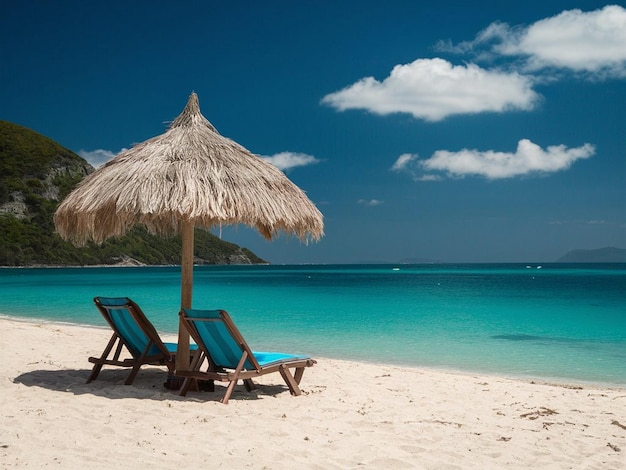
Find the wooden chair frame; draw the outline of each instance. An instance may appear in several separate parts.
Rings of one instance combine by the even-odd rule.
[[[152,324],[146,317],[139,306],[129,298],[116,298],[94,297],[94,303],[113,331],[112,336],[100,357],[89,357],[88,359],[94,366],[86,382],[89,383],[97,378],[103,366],[108,365],[131,368],[131,371],[124,385],[132,384],[142,365],[165,365],[172,374],[175,368],[175,357],[176,353],[167,347]],[[145,347],[138,346],[127,332],[123,331],[113,318],[112,310],[127,311],[127,320],[133,321],[136,327],[135,333],[142,332],[147,341]],[[131,358],[119,359],[124,348],[130,353]],[[109,356],[115,347],[113,355],[110,359]]]
[[[226,311],[222,310],[189,310],[183,309],[180,313],[182,323],[198,346],[198,350],[194,354],[189,371],[176,370],[175,375],[185,378],[179,393],[183,397],[192,386],[197,386],[197,381],[216,381],[229,382],[226,392],[220,402],[227,404],[232,393],[238,381],[243,380],[247,390],[251,391],[255,387],[252,379],[270,373],[279,372],[293,396],[297,396],[302,393],[299,387],[305,368],[315,365],[316,361],[311,358],[285,355],[284,359],[261,365]],[[240,356],[237,364],[231,363],[219,363],[215,361],[216,354],[211,354],[219,345],[202,335],[196,326],[196,322],[219,322],[223,323],[230,336],[239,347]],[[187,312],[206,313],[211,317],[194,316],[190,317]],[[203,372],[201,368],[206,360],[207,368]],[[295,369],[293,376],[290,369]]]

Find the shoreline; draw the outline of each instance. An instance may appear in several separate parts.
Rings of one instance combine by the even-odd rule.
[[[347,361],[367,365],[385,367],[400,367],[419,371],[454,374],[465,376],[469,375],[473,376],[478,375],[495,378],[511,380],[534,384],[568,388],[574,388],[595,387],[613,389],[626,389],[626,383],[599,381],[561,377],[546,377],[527,375],[519,375],[477,370],[467,370],[455,368],[435,367],[424,365],[402,364],[395,364],[382,361],[350,359]],[[21,317],[0,313],[0,323],[5,320],[35,324],[45,324],[103,330],[110,333],[110,328],[105,325],[97,325],[85,323],[76,323],[30,317]],[[172,342],[177,342],[177,333],[159,331],[160,335]],[[341,358],[327,357],[322,357],[322,359],[331,361],[342,360]]]
[[[214,393],[192,391],[184,398],[163,388],[166,368],[143,367],[132,386],[122,385],[128,371],[105,366],[97,380],[85,385],[90,369],[87,356],[100,355],[112,332],[104,328],[0,318],[0,323],[0,352],[4,358],[0,378],[0,458],[4,468],[38,467],[55,464],[62,468],[108,468],[123,461],[126,468],[204,465],[209,461],[225,468],[355,468],[563,468],[622,468],[626,451],[626,389],[583,385],[571,387],[477,374],[459,373],[318,358],[318,364],[306,370],[301,384],[302,396],[292,398],[278,373],[256,379],[258,389],[249,393],[239,384],[227,406],[219,403],[223,388]]]

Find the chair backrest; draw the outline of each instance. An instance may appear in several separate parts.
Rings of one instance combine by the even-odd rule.
[[[95,297],[94,302],[96,306],[110,326],[120,337],[133,356],[137,358],[143,353],[150,342],[153,344],[147,355],[156,355],[161,353],[165,355],[169,354],[158,333],[152,324],[146,317],[138,305],[130,299],[126,297],[119,298],[101,297]]]
[[[215,366],[235,370],[245,350],[248,354],[248,358],[244,364],[244,368],[248,370],[260,370],[260,366],[250,348],[226,311],[222,310],[205,310],[183,309],[180,314],[184,324],[199,347],[203,348]]]

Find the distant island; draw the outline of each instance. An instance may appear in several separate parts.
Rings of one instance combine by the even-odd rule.
[[[58,205],[82,178],[94,171],[93,167],[81,157],[50,139],[30,129],[5,121],[0,121],[0,266],[75,266],[98,265],[165,265],[180,264],[181,243],[180,236],[166,239],[150,234],[140,227],[121,238],[110,239],[101,245],[91,243],[85,247],[79,248],[61,239],[55,232],[53,216]],[[267,264],[264,260],[247,249],[220,239],[206,230],[196,229],[194,250],[195,264]]]
[[[557,260],[557,262],[564,263],[610,263],[614,262],[621,263],[626,263],[626,249],[611,247],[606,247],[604,248],[587,250],[583,249],[572,250]]]

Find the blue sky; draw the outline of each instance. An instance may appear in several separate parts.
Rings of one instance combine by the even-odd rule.
[[[285,235],[270,243],[246,227],[223,228],[222,237],[247,247],[273,263],[343,263],[427,259],[448,262],[547,262],[577,248],[626,247],[626,3],[589,1],[370,1],[235,2],[107,1],[5,1],[0,18],[0,118],[34,129],[97,164],[124,149],[164,132],[168,123],[181,112],[191,91],[198,93],[202,112],[221,134],[270,159],[310,196],[325,216],[325,238],[307,246]]]

